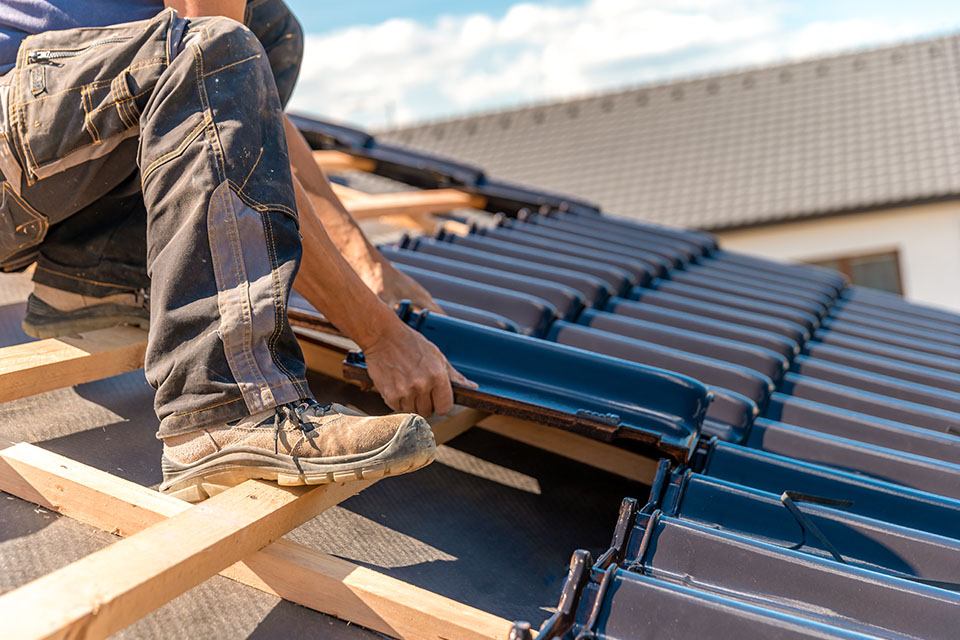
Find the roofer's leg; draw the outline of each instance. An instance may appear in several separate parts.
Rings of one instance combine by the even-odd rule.
[[[248,0],[244,22],[256,36],[264,47],[282,105],[286,107],[292,94],[299,74],[303,52],[303,32],[300,23],[282,0]]]
[[[349,415],[342,407],[322,408],[312,401],[304,378],[305,364],[286,316],[287,299],[300,262],[301,247],[279,97],[262,47],[251,31],[228,19],[196,19],[187,27],[180,52],[161,76],[140,120],[140,165],[147,216],[147,259],[151,282],[151,337],[146,356],[146,376],[157,389],[156,406],[165,443],[163,490],[192,501],[248,478],[275,479],[286,484],[317,483],[383,476],[419,468],[432,460],[434,445],[430,429],[420,417],[410,415],[370,418]]]
[[[33,279],[36,286],[28,301],[23,327],[25,333],[38,338],[50,338],[124,324],[149,328],[149,280],[146,273],[146,214],[141,194],[139,174],[135,172],[127,181],[102,198],[63,221],[51,227],[41,247]],[[299,72],[303,49],[303,34],[300,24],[282,0],[252,0],[246,4],[245,22],[265,49],[282,104],[287,105]]]
[[[140,190],[139,174],[135,171],[129,179],[109,193],[68,218],[52,226],[39,250],[34,278],[34,290],[27,301],[27,312],[23,322],[24,331],[34,337],[49,338],[125,324],[147,328],[149,319],[148,297],[149,281],[146,271],[146,214]]]
[[[0,126],[10,144],[0,144],[0,170],[3,174],[0,222],[13,221],[9,229],[0,226],[0,265],[17,268],[51,225],[68,219],[122,184],[139,164],[147,216],[147,260],[151,283],[151,327],[145,367],[148,380],[157,388],[156,405],[164,447],[164,491],[193,501],[249,478],[273,479],[285,484],[321,483],[396,474],[419,468],[433,460],[434,444],[428,424],[419,416],[404,414],[379,418],[359,417],[339,406],[322,407],[313,402],[305,383],[303,358],[285,316],[286,301],[299,264],[301,247],[279,101],[263,48],[249,30],[226,18],[179,20],[166,11],[153,20],[108,28],[45,33],[27,40],[14,75],[0,79],[0,98],[16,118],[13,127]]]

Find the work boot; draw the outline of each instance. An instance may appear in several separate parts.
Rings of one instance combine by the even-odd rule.
[[[149,301],[144,291],[117,294],[99,298],[75,293],[36,283],[27,303],[27,312],[22,324],[23,331],[34,338],[52,338],[125,324],[147,329],[149,325]]]
[[[249,479],[275,480],[282,485],[320,484],[379,478],[413,471],[433,462],[436,447],[432,431],[425,419],[413,414],[398,414],[379,417],[368,417],[337,404],[322,406],[312,401],[298,401],[230,423],[164,439],[162,466],[164,479],[159,491],[190,502],[198,502]]]

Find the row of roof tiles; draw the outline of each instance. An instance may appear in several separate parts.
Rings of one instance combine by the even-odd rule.
[[[384,131],[380,138],[477,163],[496,176],[554,190],[571,191],[596,202],[617,215],[688,227],[720,229],[869,208],[892,206],[960,195],[960,73],[957,36],[889,48],[630,90],[606,95]]]
[[[897,296],[849,286],[838,273],[814,267],[786,265],[725,251],[707,234],[609,218],[578,205],[569,211],[553,196],[520,188],[513,217],[463,235],[411,238],[383,248],[384,255],[430,290],[449,316],[400,310],[404,319],[440,347],[454,365],[480,384],[478,392],[458,391],[461,403],[500,408],[664,459],[646,503],[626,499],[609,550],[595,560],[576,552],[557,613],[544,623],[541,637],[635,639],[654,637],[951,637],[960,619],[960,531],[955,524],[960,513],[960,315],[909,303]],[[408,168],[420,172],[418,180],[438,180],[438,164],[411,151]],[[543,215],[526,213],[527,203],[543,201]],[[891,614],[896,606],[909,607],[915,616]],[[354,152],[375,155],[375,141]]]

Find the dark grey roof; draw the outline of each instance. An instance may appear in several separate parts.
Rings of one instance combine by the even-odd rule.
[[[608,212],[682,226],[719,229],[936,199],[960,194],[960,35],[891,47],[640,88],[581,99],[413,126],[382,133],[379,137],[477,163],[494,176],[514,180],[596,201]]]

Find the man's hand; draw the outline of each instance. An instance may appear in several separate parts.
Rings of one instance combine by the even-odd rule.
[[[299,292],[346,335],[354,340],[365,351],[370,377],[390,408],[429,417],[435,413],[447,414],[453,407],[452,383],[469,387],[475,386],[452,368],[440,351],[420,334],[409,327],[373,293],[332,243],[299,180],[294,177],[293,182],[300,219],[304,248],[301,268],[296,283]]]
[[[375,386],[388,406],[397,411],[415,413],[427,417],[437,414],[445,415],[451,411],[454,405],[451,383],[468,388],[477,388],[476,384],[468,380],[451,366],[439,349],[414,330],[402,324],[396,324],[397,331],[392,330],[363,350],[369,374]]]

